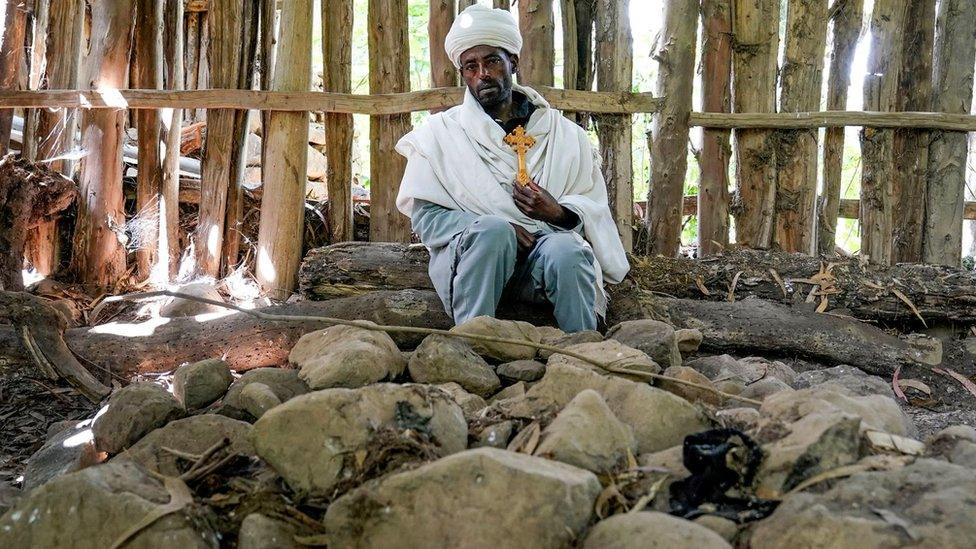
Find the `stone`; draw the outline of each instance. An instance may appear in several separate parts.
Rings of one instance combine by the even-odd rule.
[[[731,545],[719,535],[707,528],[690,521],[659,512],[638,512],[614,515],[596,524],[589,532],[582,545],[582,549],[668,549],[682,547],[701,549],[731,549]]]
[[[684,436],[711,428],[711,422],[692,404],[666,391],[616,376],[603,375],[592,370],[580,368],[567,364],[550,364],[544,377],[527,391],[524,397],[497,402],[496,406],[519,417],[535,417],[558,411],[583,390],[592,389],[601,395],[617,418],[632,428],[640,453],[650,453],[683,443]]]
[[[541,335],[536,327],[529,323],[520,321],[502,320],[487,316],[480,316],[469,320],[451,329],[452,332],[519,340],[535,343],[541,342]],[[536,355],[537,347],[514,344],[479,342],[471,339],[469,342],[478,354],[502,362],[533,359]]]
[[[259,166],[262,164],[262,139],[260,136],[250,132],[246,137],[246,144],[245,148],[246,154],[246,166],[250,167]]]
[[[793,392],[794,390],[787,384],[778,378],[772,377],[767,377],[748,385],[738,396],[749,398],[761,401],[765,400],[767,397],[780,392]]]
[[[159,315],[164,318],[170,318],[189,317],[226,311],[227,309],[216,305],[174,297],[170,297],[161,307]],[[223,303],[224,299],[217,290],[214,282],[196,282],[180,286],[175,290],[176,292]]]
[[[245,168],[243,179],[243,185],[247,188],[255,189],[263,183],[263,172],[261,167],[253,166]]]
[[[251,513],[246,516],[242,522],[239,531],[237,549],[266,549],[270,548],[283,549],[300,549],[304,546],[295,541],[296,529],[290,524],[284,521],[271,518],[259,513]]]
[[[564,331],[556,327],[550,326],[537,326],[537,332],[541,338],[541,342],[545,344],[552,344],[556,341],[567,335]]]
[[[173,389],[174,395],[184,406],[188,410],[201,409],[220,399],[226,393],[228,388],[233,381],[233,376],[227,363],[219,359],[211,359],[189,364],[185,364],[177,368],[173,380]]]
[[[703,402],[715,406],[721,405],[722,397],[715,393],[663,379],[656,382],[659,387],[691,402]],[[713,383],[705,376],[693,368],[682,366],[673,366],[664,371],[664,375],[714,388]]]
[[[280,399],[269,386],[262,383],[248,383],[242,390],[240,394],[240,402],[244,410],[255,418],[260,418],[269,410],[281,404],[282,403]]]
[[[344,325],[337,325],[303,335],[289,353],[289,362],[299,368],[299,376],[313,390],[332,388],[357,388],[388,379],[392,379],[401,374],[406,367],[406,362],[392,338],[384,332]]]
[[[694,519],[693,522],[714,532],[727,541],[732,543],[739,531],[739,526],[733,521],[729,519],[715,515],[703,515]]]
[[[725,427],[738,429],[741,431],[750,431],[758,425],[761,417],[759,411],[753,408],[747,407],[739,407],[716,411],[715,415],[719,422]]]
[[[497,549],[532,547],[567,547],[585,530],[601,487],[596,475],[582,469],[537,457],[491,448],[478,448],[449,456],[410,471],[389,475],[347,493],[329,505],[324,521],[330,544],[336,547],[491,547]]]
[[[857,473],[821,493],[802,492],[789,495],[769,518],[755,524],[749,546],[761,549],[809,549],[831,547],[921,547],[947,549],[969,548],[976,537],[976,477],[970,469],[936,460],[921,459],[908,466],[893,470]]]
[[[607,338],[616,340],[627,346],[637,349],[645,353],[663,368],[675,366],[681,366],[681,355],[674,327],[666,323],[649,319],[642,319],[623,322],[611,328],[607,333]]]
[[[762,357],[747,357],[737,361],[741,364],[747,365],[754,368],[759,377],[756,381],[769,378],[773,378],[778,379],[788,386],[792,388],[798,374],[793,368],[780,361],[772,361]]]
[[[560,348],[565,348],[584,343],[598,343],[604,341],[604,337],[600,332],[592,330],[588,330],[567,334],[563,333],[562,336],[549,339],[543,339],[543,343]],[[553,353],[552,351],[539,349],[539,358],[542,360],[548,360]]]
[[[890,384],[879,377],[871,375],[855,367],[846,365],[841,365],[831,368],[810,370],[796,375],[795,388],[804,389],[825,384],[842,387],[845,392],[858,396],[879,395],[894,398],[896,397]]]
[[[172,499],[162,482],[153,478],[135,464],[126,462],[102,464],[57,478],[24,496],[16,505],[0,518],[0,547],[16,548],[69,547],[76,549],[99,549],[110,547],[124,534],[143,522],[147,516],[160,511]],[[193,524],[184,513],[169,513],[161,516],[132,537],[125,547],[178,547],[182,549],[218,547],[218,539],[213,531],[197,531],[205,521]]]
[[[703,334],[699,329],[694,328],[690,329],[679,329],[675,330],[675,338],[677,342],[679,350],[683,357],[690,354],[697,352],[703,340]]]
[[[119,390],[109,398],[107,406],[97,414],[92,427],[96,448],[100,451],[110,454],[115,454],[131,446],[151,431],[183,416],[184,410],[180,403],[164,388],[153,383],[143,382],[130,385]]]
[[[84,427],[78,428],[72,427],[56,433],[39,449],[28,458],[26,468],[24,472],[23,489],[27,492],[31,491],[57,477],[83,469],[99,463],[104,460],[104,455],[97,451],[94,442],[94,437],[90,428]]]
[[[510,420],[506,420],[501,422],[485,427],[478,436],[478,440],[475,445],[477,447],[491,447],[506,450],[514,431],[514,422]]]
[[[448,393],[451,397],[461,408],[465,418],[472,419],[476,417],[481,411],[487,407],[487,403],[482,397],[468,392],[457,383],[451,382],[437,385],[438,388]]]
[[[732,356],[726,354],[724,355],[716,355],[696,358],[687,362],[684,365],[697,370],[711,380],[717,380],[720,374],[724,370],[735,370],[738,366],[738,361]]]
[[[61,421],[52,422],[48,427],[45,439],[49,440],[58,434],[66,430],[75,428],[76,427],[90,427],[91,420],[65,420]]]
[[[445,392],[430,386],[413,384],[399,385],[384,383],[371,385],[360,389],[328,389],[299,396],[267,412],[253,425],[252,440],[258,455],[276,470],[293,489],[302,494],[325,496],[347,471],[346,465],[356,451],[366,450],[382,430],[422,429],[427,431],[441,456],[465,450],[467,439],[467,426],[461,409]]]
[[[683,445],[678,445],[667,449],[648,454],[642,454],[637,457],[638,464],[647,473],[638,480],[637,486],[641,494],[655,493],[654,498],[648,503],[647,510],[670,512],[670,488],[673,483],[681,479],[687,478],[691,474],[684,465],[683,458]]]
[[[952,463],[976,470],[976,428],[964,425],[955,425],[947,428],[930,437],[926,444],[926,454],[933,456],[938,456]]]
[[[731,395],[740,395],[745,389],[745,384],[736,381],[726,380],[727,381],[713,382],[713,384],[718,390]]]
[[[315,145],[326,145],[326,132],[323,124],[311,123],[309,130],[309,143]]]
[[[597,473],[609,473],[622,464],[626,466],[627,456],[636,454],[636,441],[629,427],[616,418],[603,399],[596,391],[587,389],[576,395],[544,430],[534,454],[566,463]]]
[[[320,180],[325,178],[327,171],[327,160],[324,154],[319,151],[312,146],[308,146],[307,174],[308,180]]]
[[[600,342],[576,344],[566,347],[566,351],[571,351],[594,360],[619,368],[641,372],[656,374],[661,372],[661,367],[644,352],[626,345],[615,340],[608,340]],[[601,372],[607,371],[588,362],[566,355],[555,353],[548,360],[548,366],[557,365],[569,365]],[[636,381],[645,381],[648,379],[636,375],[624,374],[613,374]]]
[[[163,448],[175,450],[187,454],[201,455],[225,438],[229,441],[228,449],[232,452],[247,456],[255,454],[249,438],[251,424],[216,414],[203,414],[174,421],[149,433],[129,449],[115,457],[112,461],[128,461],[136,463],[147,470],[169,476],[178,476],[186,470],[187,462]],[[180,463],[185,464],[181,469]]]
[[[520,381],[503,389],[492,396],[489,400],[489,404],[493,404],[500,401],[522,397],[524,397],[527,391],[527,384]]]
[[[911,420],[893,399],[875,394],[862,396],[858,396],[845,392],[843,388],[832,384],[823,384],[809,388],[790,392],[777,393],[766,398],[760,410],[761,414],[768,417],[774,417],[786,422],[794,421],[816,411],[825,411],[838,410],[860,418],[864,428],[883,431],[891,434],[913,438],[917,435],[917,430]]]
[[[299,376],[298,370],[282,368],[267,367],[250,370],[246,372],[239,378],[232,383],[223,400],[225,407],[242,411],[245,409],[241,397],[244,388],[251,383],[259,383],[268,386],[281,402],[286,402],[295,397],[309,392],[309,387]]]
[[[496,368],[496,373],[501,378],[513,382],[523,381],[526,382],[533,382],[542,378],[545,373],[546,366],[542,363],[534,360],[522,360],[505,363],[500,365]]]
[[[471,345],[461,339],[436,334],[426,337],[410,358],[408,366],[411,378],[418,383],[440,384],[450,382],[456,382],[467,391],[482,397],[487,397],[497,392],[501,385],[500,379],[482,357],[475,353]]]

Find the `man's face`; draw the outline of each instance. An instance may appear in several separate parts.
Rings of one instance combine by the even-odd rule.
[[[484,108],[489,108],[504,103],[511,97],[512,89],[512,75],[517,72],[518,64],[518,56],[510,54],[502,48],[484,45],[468,49],[460,55],[461,76],[472,94]]]

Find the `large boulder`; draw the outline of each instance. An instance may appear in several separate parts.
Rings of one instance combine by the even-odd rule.
[[[210,359],[180,366],[175,372],[173,380],[173,393],[188,411],[203,408],[220,399],[226,392],[233,380],[233,376],[227,363],[219,359]]]
[[[875,394],[857,396],[836,385],[823,384],[796,391],[784,391],[771,395],[764,400],[760,410],[762,415],[779,419],[785,422],[792,422],[816,411],[838,410],[860,418],[864,428],[878,430],[901,436],[914,437],[918,432],[913,422],[893,399]]]
[[[664,368],[675,366],[681,366],[682,359],[674,327],[666,323],[649,319],[641,319],[622,322],[611,328],[607,333],[607,338],[615,340],[625,345],[639,350],[645,353]]]
[[[585,530],[601,487],[595,475],[585,470],[545,459],[492,448],[480,448],[452,455],[411,471],[391,475],[365,485],[343,496],[330,505],[324,520],[331,547],[491,547],[496,549],[534,547],[567,547]]]
[[[723,538],[711,530],[693,522],[658,512],[636,512],[615,515],[596,524],[590,531],[582,545],[583,549],[660,549],[683,548],[710,549],[731,549],[731,545]]]
[[[315,495],[328,495],[331,488],[351,469],[355,452],[367,449],[383,429],[399,431],[409,429],[425,431],[436,446],[435,450],[443,455],[459,452],[467,446],[467,426],[461,408],[444,392],[433,387],[422,385],[375,384],[361,389],[331,389],[314,392],[293,399],[267,412],[253,425],[252,438],[257,454],[275,469],[295,491]]]
[[[451,329],[452,332],[501,338],[537,343],[541,343],[542,335],[536,327],[531,324],[522,321],[502,320],[487,316],[480,316],[469,320]],[[533,345],[526,345],[486,342],[469,340],[475,351],[480,355],[491,358],[499,362],[534,359],[538,349]]]
[[[125,534],[152,514],[160,511],[172,499],[162,482],[153,478],[134,463],[107,463],[60,477],[31,492],[0,518],[0,548],[42,548],[71,547],[77,549],[101,549],[112,546]],[[196,531],[205,520],[193,525],[184,513],[169,513],[152,522],[132,537],[125,547],[178,547],[182,549],[218,547],[218,539],[212,531]]]
[[[470,344],[460,339],[436,334],[426,337],[412,355],[408,365],[411,378],[420,383],[437,384],[455,382],[469,392],[486,398],[496,392],[502,385],[497,375],[482,357],[475,353]]]
[[[534,454],[577,466],[598,473],[607,473],[626,462],[627,457],[636,453],[636,442],[630,428],[616,418],[601,396],[595,391],[587,389],[581,392],[570,401],[543,432],[541,441]]]
[[[313,390],[332,388],[357,388],[386,379],[392,379],[402,373],[406,366],[406,361],[391,337],[386,333],[353,326],[338,325],[303,335],[290,352],[289,361],[300,369],[299,377]]]
[[[116,457],[113,461],[132,461],[150,471],[169,476],[179,476],[187,467],[179,468],[180,459],[169,450],[175,450],[185,454],[200,455],[224,439],[228,439],[228,450],[243,455],[253,455],[253,448],[249,440],[250,424],[221,415],[211,414],[203,414],[174,421],[165,426],[151,432],[130,448]]]
[[[71,427],[56,433],[46,441],[43,446],[29,457],[24,475],[23,486],[24,491],[30,491],[59,476],[77,471],[101,462],[104,458],[96,449],[91,429],[84,425],[80,427]]]
[[[564,349],[613,367],[632,371],[656,374],[661,372],[661,367],[644,352],[621,343],[615,339],[592,343],[583,343],[569,346]],[[548,360],[548,365],[568,365],[603,372],[607,371],[581,359],[558,353],[554,353]],[[647,378],[638,375],[622,374],[615,374],[637,381],[647,381]]]
[[[856,474],[822,493],[803,492],[789,495],[770,517],[757,523],[751,538],[750,547],[757,549],[809,549],[831,547],[919,547],[949,549],[972,547],[976,532],[976,479],[971,469],[935,460],[922,459],[901,469]]]
[[[181,404],[163,387],[153,383],[143,382],[130,385],[119,390],[109,398],[107,406],[96,416],[92,428],[97,449],[110,454],[115,454],[131,446],[149,432],[183,416],[184,410]]]

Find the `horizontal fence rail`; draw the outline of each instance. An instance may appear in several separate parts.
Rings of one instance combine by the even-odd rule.
[[[860,216],[860,199],[840,199],[839,217],[846,219],[858,219]],[[683,197],[682,210],[682,216],[692,216],[698,214],[698,195],[686,195]],[[964,203],[964,209],[963,218],[966,220],[976,220],[976,201],[968,201]],[[646,208],[646,201],[635,201],[639,208]]]
[[[781,113],[709,113],[695,112],[690,115],[689,125],[709,128],[742,129],[802,129],[828,127],[863,126],[881,128],[933,129],[955,131],[976,131],[976,116],[972,115],[931,112],[883,112],[861,111],[822,111],[816,112]]]

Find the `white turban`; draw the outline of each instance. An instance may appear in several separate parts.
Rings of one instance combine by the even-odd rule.
[[[445,49],[456,68],[460,68],[460,57],[463,52],[475,46],[484,45],[499,47],[512,54],[520,54],[523,42],[516,21],[509,11],[501,9],[492,9],[479,4],[474,4],[462,11],[455,20],[445,40]]]

